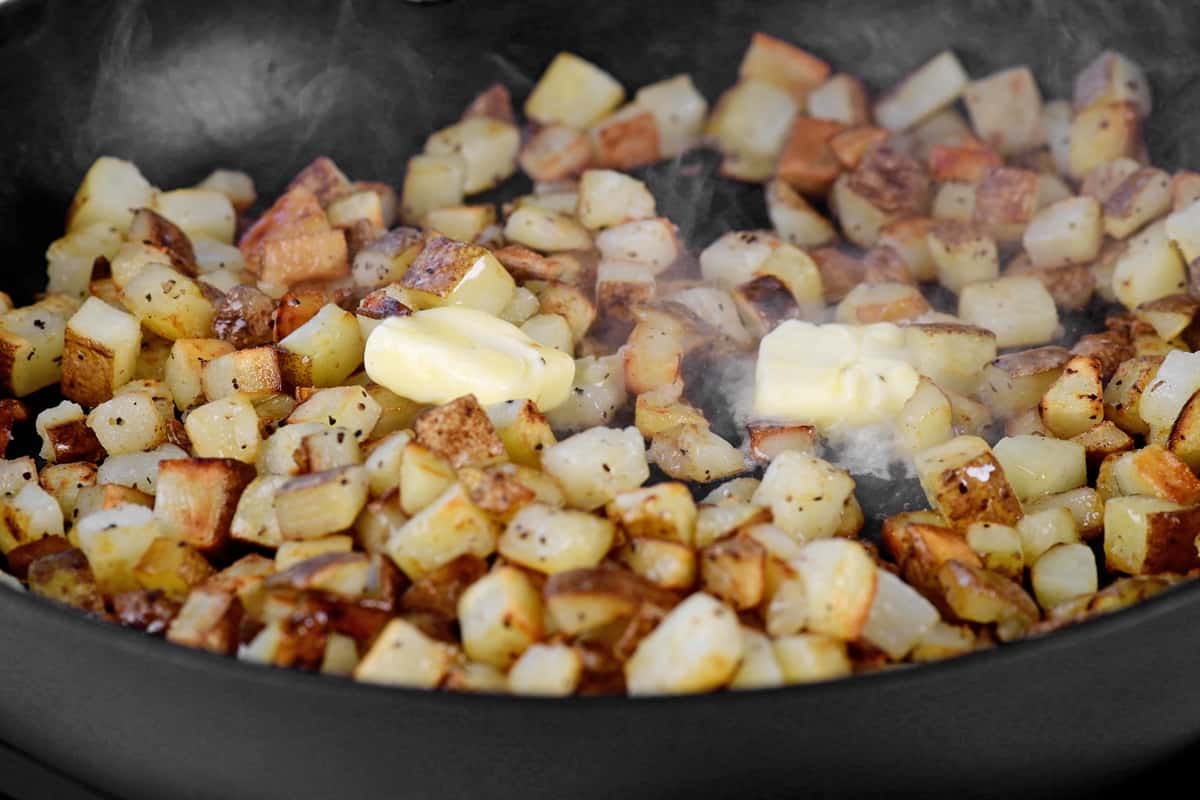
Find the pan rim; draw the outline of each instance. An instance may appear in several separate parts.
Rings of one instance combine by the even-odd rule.
[[[981,668],[987,665],[1048,656],[1087,639],[1100,639],[1157,617],[1177,613],[1200,601],[1200,579],[1191,579],[1129,607],[1093,617],[1060,630],[929,663],[903,665],[826,681],[767,688],[673,695],[606,695],[545,697],[484,692],[446,691],[356,681],[347,677],[294,670],[251,662],[171,643],[162,638],[100,620],[41,597],[6,587],[0,592],[0,621],[10,613],[7,604],[22,605],[35,624],[58,627],[137,657],[158,659],[177,669],[188,670],[227,680],[339,697],[352,696],[374,699],[386,697],[420,698],[431,702],[489,704],[499,707],[580,708],[640,707],[665,704],[676,705],[707,703],[720,696],[724,704],[756,702],[785,696],[825,694],[893,688],[915,681],[930,681],[948,673]]]

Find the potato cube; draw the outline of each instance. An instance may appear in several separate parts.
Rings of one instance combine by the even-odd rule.
[[[964,321],[990,330],[996,334],[998,348],[1045,343],[1055,336],[1058,326],[1058,315],[1054,301],[1040,280],[1028,276],[1016,275],[963,287],[960,295],[958,314]]]
[[[954,437],[953,416],[950,400],[938,386],[927,378],[922,377],[915,391],[905,403],[896,420],[896,429],[899,442],[904,451],[912,454],[950,440]]]
[[[829,537],[835,534],[841,524],[845,511],[853,496],[855,484],[849,473],[811,455],[795,451],[788,451],[779,455],[769,466],[753,496],[753,504],[771,508],[775,524],[800,541]]]
[[[998,441],[993,452],[1017,496],[1022,502],[1084,486],[1087,481],[1086,460],[1083,446],[1076,442],[1055,439],[1049,437],[1025,435],[1006,437]]]
[[[392,619],[383,629],[355,668],[353,674],[354,679],[363,682],[431,689],[438,685],[451,667],[454,651],[450,646],[430,638],[418,628],[403,619]]]
[[[837,235],[833,225],[811,206],[802,195],[781,180],[776,179],[768,183],[766,189],[766,198],[768,213],[772,226],[783,239],[799,247],[814,247],[829,243],[835,239]]]
[[[527,99],[524,110],[529,118],[541,124],[561,123],[579,129],[587,128],[619,105],[626,95],[620,84],[607,73],[589,62],[571,53],[562,52],[557,54],[540,78]]]
[[[534,181],[551,181],[567,179],[584,171],[592,157],[592,146],[588,137],[580,131],[568,126],[553,124],[539,128],[522,148],[519,157],[519,162],[523,171]]]
[[[196,456],[212,458],[230,458],[254,465],[261,442],[258,417],[250,400],[240,395],[236,394],[200,406],[189,412],[185,421],[185,429]]]
[[[1103,202],[1105,234],[1118,239],[1125,239],[1149,222],[1165,215],[1171,210],[1170,177],[1165,171],[1145,166],[1135,171],[1117,186]]]
[[[393,532],[387,543],[387,553],[410,578],[417,579],[464,554],[471,554],[484,558],[492,553],[496,546],[495,523],[469,500],[465,488],[456,483],[446,489],[437,499],[417,513],[401,527]]]
[[[585,510],[598,508],[614,498],[621,492],[639,487],[649,476],[643,440],[636,428],[631,427],[622,430],[599,428],[590,429],[544,449],[542,453],[542,468],[559,482],[564,489],[569,505]]]
[[[640,88],[635,95],[635,104],[648,110],[655,116],[659,153],[661,158],[672,158],[684,152],[696,143],[700,136],[708,107],[707,101],[696,88],[689,75],[678,75]]]
[[[368,495],[368,480],[366,470],[358,466],[348,466],[323,472],[306,474],[289,479],[275,492],[274,505],[281,535],[285,539],[312,539],[349,529],[366,503]]]
[[[146,392],[130,392],[118,396],[99,404],[88,416],[87,423],[105,450],[112,455],[149,451],[167,440],[167,423],[160,414],[152,396]]]
[[[417,155],[409,159],[402,190],[400,216],[407,225],[419,225],[428,212],[436,209],[461,205],[463,201],[467,170],[466,160],[460,155],[454,153],[434,154],[426,153]]]
[[[776,639],[771,644],[780,667],[785,684],[811,683],[849,676],[852,672],[852,665],[844,643],[835,638],[815,633],[787,635]]]
[[[707,134],[712,137],[722,152],[746,160],[755,165],[755,173],[749,179],[765,178],[782,150],[798,109],[796,100],[775,84],[760,79],[744,77],[721,96],[707,123]],[[758,165],[762,165],[762,178],[759,178]]]
[[[287,482],[288,478],[282,475],[263,475],[251,481],[240,494],[235,510],[229,524],[229,535],[235,539],[268,547],[278,547],[283,541],[273,501],[276,492]]]
[[[220,356],[234,352],[234,347],[228,342],[216,338],[211,339],[180,339],[173,342],[164,370],[164,379],[171,392],[177,408],[181,411],[186,411],[204,401],[203,374],[206,365]]]
[[[185,600],[192,589],[201,584],[216,571],[201,553],[183,541],[160,537],[152,542],[133,569],[134,576],[141,587],[148,590],[163,592],[168,598],[181,602]]]
[[[151,451],[120,454],[108,457],[100,466],[97,475],[97,481],[101,484],[116,484],[140,490],[152,495],[156,490],[159,465],[164,460],[188,457],[188,453],[176,445],[165,443]]]
[[[353,541],[349,535],[331,535],[313,539],[285,541],[280,544],[275,555],[275,573],[283,573],[300,564],[329,555],[350,554],[353,546]]]
[[[106,595],[138,588],[134,569],[154,540],[161,535],[161,530],[150,509],[139,505],[124,504],[82,517],[75,526],[74,533],[95,574],[98,586]]]
[[[837,73],[826,80],[819,86],[808,92],[806,104],[808,114],[813,117],[834,120],[846,125],[862,125],[870,122],[871,115],[866,88],[858,78],[845,73]]]
[[[286,384],[292,386],[336,386],[344,382],[362,363],[364,345],[356,316],[329,302],[313,317],[278,342],[280,365]]]
[[[103,448],[92,430],[87,425],[83,409],[77,404],[64,399],[60,404],[39,413],[35,421],[35,429],[43,441],[39,456],[50,463],[59,462],[100,461],[104,455]]]
[[[156,190],[142,175],[134,164],[109,156],[102,156],[91,165],[72,201],[67,214],[67,224],[69,233],[100,222],[123,231],[128,227],[135,209],[153,205]]]
[[[0,525],[0,552],[8,553],[16,547],[49,536],[62,536],[64,531],[63,513],[56,499],[35,482],[24,484],[11,498],[6,498],[0,508],[3,518]]]
[[[877,569],[876,588],[870,611],[862,631],[862,637],[894,659],[902,659],[914,648],[939,621],[939,614],[936,608],[915,589],[887,570]]]
[[[1194,508],[1184,508],[1172,502],[1158,498],[1130,496],[1110,498],[1105,504],[1104,519],[1104,547],[1107,570],[1139,575],[1166,572],[1185,572],[1196,567],[1198,559],[1194,541],[1199,511]]]
[[[768,81],[786,90],[794,96],[797,102],[803,104],[809,92],[824,82],[831,72],[829,65],[812,54],[787,42],[761,32],[755,32],[739,66],[739,76],[744,79],[749,78]]]
[[[563,644],[535,644],[527,649],[512,666],[508,675],[508,688],[513,694],[558,697],[569,696],[575,691],[581,678],[582,664],[579,654],[575,649]]]
[[[1072,355],[1064,347],[1048,346],[1005,355],[998,358],[985,368],[979,395],[997,415],[1010,417],[1037,406],[1044,394],[1059,376]]]
[[[983,439],[972,436],[959,436],[946,443],[921,452],[915,457],[915,466],[922,486],[930,503],[956,528],[965,529],[971,522],[984,521],[1012,524],[1020,518],[1021,511],[1019,499],[1001,464]]]
[[[51,599],[86,612],[100,615],[106,613],[104,599],[93,572],[85,556],[80,550],[72,548],[55,554],[43,556],[30,564],[27,576],[28,590],[33,594]],[[20,583],[13,579],[16,588],[22,587]]]
[[[743,657],[737,672],[729,684],[731,689],[751,689],[779,687],[783,685],[783,674],[770,639],[759,631],[743,626]]]
[[[891,130],[902,130],[908,128],[954,102],[968,88],[969,78],[953,52],[944,51],[931,59],[882,96],[875,104],[874,115],[880,124]]]
[[[1137,106],[1128,102],[1114,102],[1094,105],[1077,113],[1069,127],[1068,165],[1070,174],[1077,179],[1084,178],[1092,168],[1120,157],[1135,157],[1141,145],[1141,135]]]
[[[793,122],[777,164],[776,171],[780,184],[801,193],[814,196],[825,196],[843,170],[843,166],[838,160],[830,144],[834,137],[845,129],[842,123],[808,116],[797,116]]]
[[[601,167],[628,170],[653,163],[659,159],[659,150],[656,117],[648,110],[636,104],[631,103],[596,123],[589,131],[595,164]]]
[[[1039,404],[1039,413],[1043,423],[1056,437],[1069,438],[1081,434],[1100,424],[1104,417],[1103,400],[1103,388],[1099,361],[1088,356],[1075,356],[1065,366],[1062,373],[1049,388]]]
[[[686,545],[666,540],[646,538],[631,538],[616,554],[617,559],[636,575],[665,590],[686,591],[697,582],[696,553]]]
[[[401,504],[405,513],[416,514],[435,500],[456,481],[454,468],[443,458],[425,446],[415,442],[409,442],[404,448],[400,467],[399,482],[401,493]]]
[[[578,207],[577,215],[580,222],[588,229],[595,230],[636,220],[652,218],[655,214],[655,201],[644,183],[630,176],[611,170],[587,170],[582,175],[579,184]]]
[[[1031,567],[1031,582],[1039,605],[1048,610],[1066,601],[1094,593],[1098,586],[1098,578],[1096,560],[1092,551],[1086,544],[1058,544],[1045,552]]]
[[[904,325],[905,345],[917,370],[932,380],[940,387],[951,391],[973,393],[979,385],[983,371],[996,356],[996,339],[992,332],[974,326],[950,323],[925,323]]]
[[[201,552],[209,554],[219,552],[228,540],[233,520],[243,492],[255,477],[253,468],[237,460],[225,458],[196,458],[164,461],[160,464],[154,504],[154,513],[165,535],[184,541]]]
[[[712,432],[707,424],[685,423],[654,433],[647,455],[648,460],[669,476],[678,479],[705,483],[728,478],[746,471],[749,465],[743,453],[723,438]]]
[[[1112,475],[1122,495],[1151,496],[1188,506],[1200,503],[1200,481],[1182,460],[1160,445],[1150,444],[1143,448],[1119,455],[1112,463]]]
[[[947,604],[956,616],[964,620],[986,624],[998,623],[997,633],[1003,642],[1020,635],[1040,617],[1038,607],[1020,585],[994,572],[962,564],[956,561],[949,561],[939,571],[938,576]]]
[[[498,545],[499,552],[507,559],[523,566],[549,574],[597,566],[608,552],[614,542],[615,528],[611,521],[586,513],[561,509],[535,503],[522,507],[513,518],[500,538]]]
[[[217,400],[239,392],[252,400],[284,391],[277,350],[269,345],[244,349],[218,356],[210,361],[202,370],[201,383],[207,400]]]
[[[675,482],[668,482],[649,487],[622,492],[607,504],[607,516],[631,537],[648,537],[676,541],[690,546],[693,542],[693,534],[697,513],[696,506],[686,485]]]
[[[1028,67],[1022,66],[1003,70],[971,83],[964,92],[964,99],[974,129],[984,141],[1002,155],[1018,154],[1038,147],[1045,141],[1041,123],[1042,101],[1033,73]]]
[[[1099,252],[1104,233],[1101,223],[1101,207],[1093,197],[1073,197],[1059,201],[1039,210],[1026,229],[1023,238],[1023,243],[1035,266],[1049,268],[1088,262],[1094,259]]]
[[[137,319],[95,298],[88,298],[67,323],[63,348],[62,389],[64,396],[89,406],[93,406],[110,398],[114,389],[132,379],[141,345],[141,329]]]
[[[1149,84],[1141,67],[1125,56],[1115,51],[1106,50],[1075,76],[1073,104],[1077,111],[1083,111],[1098,105],[1125,102],[1132,103],[1139,117],[1148,117],[1151,110],[1151,97]]]
[[[467,118],[432,134],[425,143],[425,153],[437,155],[459,154],[466,164],[463,189],[465,194],[475,194],[494,187],[512,175],[516,167],[516,159],[520,144],[520,137],[516,126],[508,122],[483,117]]]
[[[952,291],[959,292],[968,284],[995,279],[1000,271],[995,241],[975,225],[951,220],[942,220],[932,226],[927,236],[929,252],[936,266],[939,283]]]
[[[464,649],[472,659],[506,670],[534,643],[542,637],[542,606],[540,594],[523,572],[513,567],[503,566],[497,568],[467,588],[458,601],[458,617]]]
[[[1148,427],[1152,439],[1156,432],[1168,432],[1179,417],[1183,408],[1200,387],[1200,355],[1173,350],[1166,356],[1140,392],[1133,390],[1127,401],[1137,403],[1137,412]],[[1113,383],[1118,379],[1114,376]]]
[[[625,676],[629,692],[634,695],[697,692],[709,691],[724,685],[733,677],[742,655],[742,636],[736,615],[712,596],[699,592],[690,596],[670,612],[654,630],[639,643],[633,655],[625,664]]]
[[[62,360],[66,322],[75,311],[75,301],[67,300],[66,295],[51,295],[37,303],[0,314],[0,387],[13,396],[22,397],[60,380],[62,373]]]
[[[755,607],[764,599],[766,551],[758,542],[747,538],[732,537],[710,544],[699,553],[701,581],[704,590],[739,611]]]

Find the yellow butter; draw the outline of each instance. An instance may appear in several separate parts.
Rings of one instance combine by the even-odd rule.
[[[893,419],[916,389],[919,376],[908,360],[903,329],[890,323],[864,325],[816,324],[791,319],[778,327],[760,341],[755,380],[754,412],[758,417],[802,422],[826,428],[838,425],[866,425]]]
[[[553,408],[566,400],[574,379],[574,361],[570,355],[539,344],[515,326],[485,312],[469,308],[448,306],[419,311],[409,316],[387,318],[372,331],[366,343],[364,361],[367,374],[375,382],[397,394],[418,402],[440,404],[471,393],[484,405],[519,399],[532,399],[542,411]]]

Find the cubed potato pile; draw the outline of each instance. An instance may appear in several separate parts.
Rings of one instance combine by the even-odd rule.
[[[1046,99],[1024,65],[973,79],[947,50],[891,87],[871,87],[794,44],[756,33],[729,88],[710,106],[686,74],[630,90],[600,66],[565,51],[553,58],[517,113],[503,84],[488,88],[413,155],[399,184],[351,179],[327,156],[306,165],[279,196],[260,204],[251,176],[220,168],[195,187],[158,189],[129,161],[99,157],[78,186],[63,236],[47,248],[47,291],[29,306],[0,301],[0,449],[18,426],[33,426],[42,447],[0,461],[0,576],[12,586],[174,643],[261,663],[408,687],[545,695],[678,693],[781,686],[954,657],[1076,623],[1164,591],[1200,568],[1200,294],[1200,173],[1152,167],[1140,134],[1152,100],[1143,70],[1118,52],[1102,52],[1078,74],[1072,98]],[[854,475],[821,456],[824,432],[805,420],[750,419],[740,442],[716,433],[699,399],[725,359],[752,357],[761,338],[791,319],[858,325],[892,323],[920,380],[894,421],[896,451],[918,477],[929,507],[884,519],[880,541],[865,539]],[[568,399],[542,409],[533,397],[489,403],[468,392],[437,404],[393,392],[364,372],[364,348],[386,320],[448,307],[469,308],[575,360]],[[764,186],[764,229],[728,232],[712,243],[686,243],[632,170],[704,147],[719,151],[722,177]],[[1059,314],[1109,304],[1105,328],[1065,341]],[[522,171],[534,189],[498,205],[477,198]],[[61,398],[19,400],[56,384]]]

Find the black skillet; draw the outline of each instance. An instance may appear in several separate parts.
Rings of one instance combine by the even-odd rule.
[[[686,698],[538,700],[439,694],[387,689],[257,667],[191,651],[85,619],[34,598],[0,590],[0,739],[83,784],[126,798],[637,797],[861,795],[865,793],[1067,796],[1093,792],[1182,749],[1200,736],[1200,587],[1192,584],[1119,614],[1051,636],[944,663],[801,688]],[[190,185],[216,164],[248,170],[269,198],[312,156],[328,153],[353,176],[401,182],[405,162],[431,130],[453,121],[475,92],[498,79],[521,99],[555,51],[573,50],[611,70],[628,88],[686,70],[710,99],[731,82],[751,31],[763,30],[799,43],[881,89],[944,47],[952,47],[974,75],[1023,62],[1035,69],[1047,98],[1068,96],[1073,73],[1107,46],[1122,50],[1148,68],[1157,106],[1146,133],[1155,164],[1200,166],[1199,5],[1138,2],[711,2],[450,2],[431,4],[376,1],[134,2],[0,0],[0,251],[5,257],[0,287],[24,301],[43,284],[43,248],[60,234],[65,206],[89,163],[105,152],[135,160],[158,186]],[[713,161],[699,154],[645,171],[664,213],[677,221],[694,247],[727,230],[765,224],[761,193],[713,178]],[[860,483],[864,505],[878,513],[915,502],[911,489]]]

